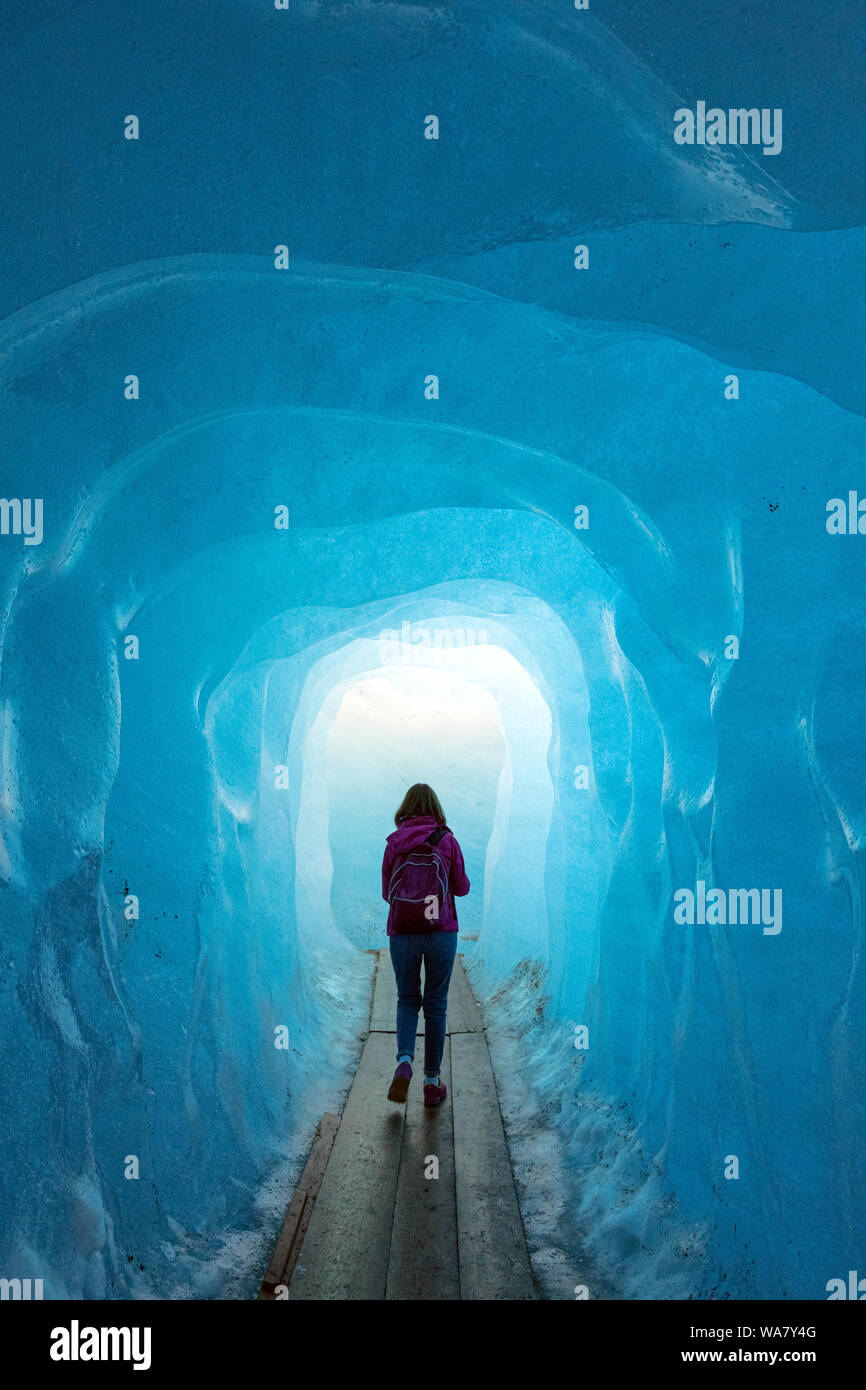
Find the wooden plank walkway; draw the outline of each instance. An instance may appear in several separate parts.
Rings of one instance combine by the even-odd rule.
[[[427,1111],[423,1105],[423,1040],[416,1048],[416,1064],[406,1106],[387,1102],[387,1087],[396,1063],[396,991],[389,953],[379,952],[370,1028],[289,1285],[289,1300],[530,1300],[536,1297],[481,1014],[458,954],[449,992],[446,1045],[441,1071],[449,1093],[443,1106]]]
[[[273,1300],[276,1296],[283,1297],[303,1242],[340,1123],[340,1117],[326,1112],[320,1121],[307,1164],[289,1205],[286,1217],[258,1296],[259,1300]]]

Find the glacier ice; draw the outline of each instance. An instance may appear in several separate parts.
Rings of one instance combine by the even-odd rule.
[[[486,36],[467,74],[443,75],[461,131],[471,127],[505,75],[521,90],[524,40],[549,81],[549,166],[536,167],[520,123],[430,172],[401,146],[402,114],[388,128],[377,199],[318,101],[319,163],[299,169],[298,256],[284,275],[272,267],[273,214],[242,193],[253,254],[177,248],[168,231],[129,256],[107,243],[73,283],[57,275],[0,324],[6,497],[44,498],[43,544],[0,536],[3,593],[0,701],[0,974],[4,1041],[1,1273],[45,1278],[46,1297],[249,1297],[320,1114],[346,1094],[385,922],[376,875],[394,807],[408,781],[428,780],[441,791],[474,887],[460,910],[467,964],[485,1007],[535,1266],[549,1297],[568,1298],[581,1278],[617,1297],[824,1297],[826,1281],[862,1261],[863,1060],[866,1050],[860,882],[866,752],[860,708],[866,668],[860,537],[827,535],[825,503],[855,487],[864,444],[862,373],[845,286],[862,256],[862,229],[805,206],[742,154],[675,151],[662,131],[668,91],[594,23],[579,58],[544,4],[476,4],[452,24]],[[364,81],[333,65],[353,44],[387,91],[416,81],[420,36],[451,32],[441,11],[393,4],[375,47],[358,5],[349,30],[302,37],[341,96],[341,130],[363,121]],[[724,888],[781,887],[785,927],[775,938],[753,925],[676,925],[672,894],[701,880]],[[565,191],[581,153],[566,132],[600,103],[616,114],[579,190]],[[591,240],[594,274],[581,280],[569,262],[574,239]],[[142,383],[139,401],[117,387],[133,371]],[[739,400],[723,398],[727,374],[739,376]],[[486,182],[467,198],[476,160]]]

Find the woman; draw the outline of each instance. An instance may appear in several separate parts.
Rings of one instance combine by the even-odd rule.
[[[395,815],[396,831],[388,835],[382,868],[382,893],[390,908],[387,927],[391,957],[397,984],[397,1067],[387,1096],[390,1101],[405,1103],[412,1072],[419,1009],[423,1004],[425,1027],[424,1105],[429,1108],[441,1104],[448,1092],[439,1075],[445,1039],[447,995],[456,953],[458,925],[453,897],[466,895],[470,888],[460,846],[448,828],[439,799],[428,784],[415,784],[409,789]],[[419,974],[423,958],[425,973],[423,999]]]

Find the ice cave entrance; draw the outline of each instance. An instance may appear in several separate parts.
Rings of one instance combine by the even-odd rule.
[[[473,890],[458,905],[462,945],[468,955],[501,923],[526,939],[508,943],[515,953],[544,957],[547,940],[545,853],[554,800],[549,764],[552,714],[536,683],[510,652],[486,640],[444,644],[418,642],[424,623],[412,623],[412,632],[375,640],[360,639],[325,659],[339,669],[353,668],[330,686],[304,737],[302,786],[296,825],[296,906],[300,935],[341,931],[359,950],[382,948],[387,908],[380,895],[380,870],[385,837],[394,827],[394,813],[409,785],[422,780],[435,788],[463,851]],[[519,892],[522,905],[519,917],[502,908]],[[316,667],[307,681],[316,684]]]

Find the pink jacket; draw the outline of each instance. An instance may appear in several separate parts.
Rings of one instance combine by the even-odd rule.
[[[463,856],[459,844],[449,829],[438,842],[436,849],[448,868],[448,893],[439,916],[439,930],[457,932],[458,926],[454,897],[466,895],[470,889],[470,883],[465,871]],[[432,816],[406,818],[387,838],[382,867],[382,897],[388,902],[388,888],[391,875],[401,855],[423,843],[439,824]],[[395,934],[390,927],[390,911],[387,935]]]

